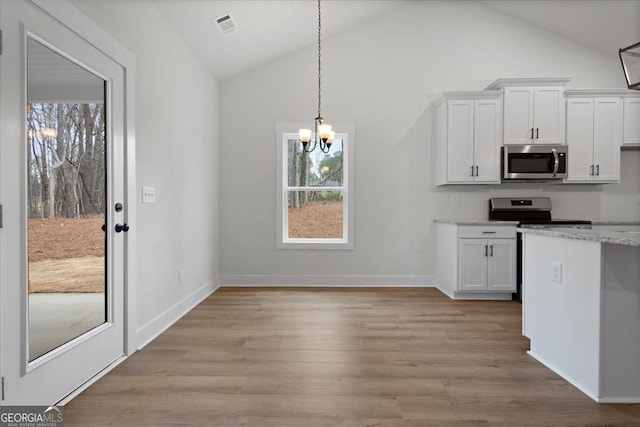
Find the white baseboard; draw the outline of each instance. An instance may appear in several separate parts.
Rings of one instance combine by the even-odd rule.
[[[387,276],[377,275],[222,275],[220,278],[220,286],[255,287],[273,287],[277,286],[290,287],[298,286],[319,287],[434,287],[435,276],[391,275]]]
[[[575,380],[572,376],[568,375],[561,369],[560,369],[540,355],[533,351],[530,350],[526,352],[528,354],[551,370],[557,374],[565,380],[571,384],[594,401],[599,402],[598,398],[596,393],[588,387],[583,384],[579,381]]]
[[[136,349],[141,349],[158,336],[210,295],[219,287],[219,278],[211,280],[187,296],[141,327],[136,331],[137,339]]]

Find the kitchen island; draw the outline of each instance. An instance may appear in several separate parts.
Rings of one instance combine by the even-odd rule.
[[[518,229],[523,238],[523,334],[531,340],[529,354],[567,380],[597,402],[618,403],[640,403],[640,233],[557,228],[552,229]]]

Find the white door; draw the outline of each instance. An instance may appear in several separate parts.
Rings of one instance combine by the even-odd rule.
[[[504,145],[517,144],[532,144],[534,135],[533,132],[533,106],[534,98],[533,89],[528,87],[508,87],[504,89]]]
[[[448,127],[447,131],[448,137],[447,169],[449,182],[472,182],[473,178],[471,169],[473,165],[473,139],[474,101],[461,100],[461,101],[448,101]]]
[[[58,402],[122,356],[124,352],[124,231],[119,224],[120,233],[114,232],[117,223],[123,223],[126,207],[115,209],[116,203],[124,201],[123,139],[124,119],[124,88],[122,67],[32,4],[24,1],[1,1],[0,6],[0,27],[3,33],[3,53],[0,57],[0,201],[3,206],[3,223],[0,232],[0,337],[2,344],[0,359],[3,383],[2,405],[50,405]]]
[[[564,123],[565,119],[564,108],[564,89],[561,87],[536,87],[534,91],[534,110],[533,114],[534,120],[534,144],[563,144],[565,139],[564,137],[565,127]]]
[[[487,254],[488,249],[486,240],[482,239],[459,239],[459,291],[479,291],[487,289]]]
[[[619,181],[620,177],[620,154],[622,127],[622,102],[620,98],[596,98],[594,102],[594,150],[595,180],[604,182]]]
[[[513,239],[494,239],[488,241],[489,248],[487,289],[497,291],[516,291],[516,241]]]
[[[594,132],[593,125],[594,121],[593,114],[594,111],[592,98],[576,98],[567,100],[567,144],[569,149],[567,182],[591,182],[594,173],[593,150],[593,138]]]
[[[496,99],[491,100],[475,100],[474,123],[474,158],[476,167],[475,182],[496,183],[500,183],[500,147],[501,143],[500,138],[500,101]]]

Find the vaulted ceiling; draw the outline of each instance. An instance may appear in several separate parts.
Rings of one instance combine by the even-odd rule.
[[[216,78],[222,81],[279,57],[314,44],[317,36],[317,3],[313,0],[153,0],[170,24],[200,57]],[[617,54],[618,49],[640,41],[640,0],[485,0],[480,3],[505,15],[540,27],[611,55]],[[328,38],[354,27],[374,22],[384,32],[384,15],[393,13],[397,8],[407,7],[413,0],[325,0],[322,4],[322,16],[323,38]],[[220,16],[230,12],[238,30],[228,37],[222,36],[215,21]]]

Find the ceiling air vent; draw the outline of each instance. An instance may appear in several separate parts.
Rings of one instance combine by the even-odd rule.
[[[228,13],[216,18],[216,22],[220,31],[224,36],[228,36],[233,33],[237,31],[237,27],[230,13]]]

